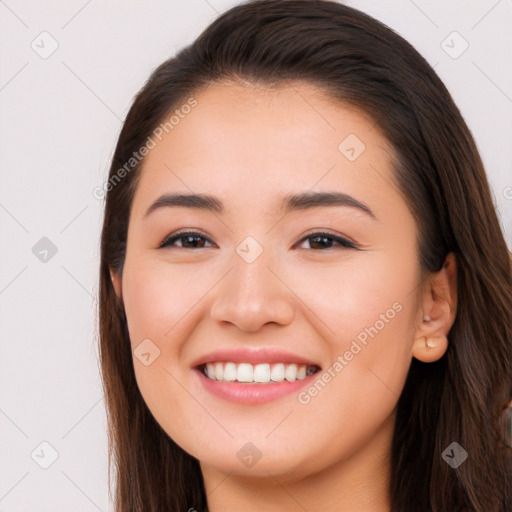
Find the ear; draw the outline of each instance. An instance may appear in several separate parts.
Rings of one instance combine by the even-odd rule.
[[[110,266],[110,274],[114,290],[122,305],[123,304],[122,291],[122,279]]]
[[[448,334],[455,320],[457,305],[457,281],[456,262],[454,253],[448,253],[440,271],[428,278],[423,286],[420,311],[422,314],[417,327],[412,348],[412,356],[423,362],[431,362],[439,360],[446,352],[448,345]]]

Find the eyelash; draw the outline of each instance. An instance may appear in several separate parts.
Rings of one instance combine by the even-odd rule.
[[[312,232],[301,239],[299,243],[311,238],[324,237],[331,239],[339,244],[341,248],[358,250],[359,248],[357,245],[347,239],[328,232]],[[184,231],[168,235],[160,244],[159,248],[173,247],[175,241],[189,236],[193,237],[198,236],[203,238],[209,242],[212,243],[208,238],[199,232],[189,231]],[[184,247],[174,246],[174,248],[183,249],[188,250]],[[319,251],[324,251],[333,248],[330,247]],[[311,251],[316,249],[307,249]]]

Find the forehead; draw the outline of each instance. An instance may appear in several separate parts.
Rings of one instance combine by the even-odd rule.
[[[346,104],[335,101],[311,84],[291,83],[274,88],[228,83],[216,83],[192,95],[193,102],[186,98],[170,112],[167,121],[172,117],[172,123],[163,120],[160,138],[152,137],[156,144],[144,160],[141,177],[136,195],[146,204],[154,196],[169,189],[178,189],[190,192],[214,192],[225,197],[240,198],[244,196],[258,197],[260,201],[271,192],[303,191],[318,186],[362,193],[369,198],[385,186],[393,188],[391,155],[392,151],[388,142],[368,115]]]

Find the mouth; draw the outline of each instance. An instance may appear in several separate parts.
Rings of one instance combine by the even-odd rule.
[[[191,366],[198,381],[198,386],[211,396],[239,405],[258,405],[298,394],[301,388],[311,384],[321,370],[320,365],[310,360],[293,353],[272,347],[264,348],[235,347],[215,350],[195,361]]]
[[[216,361],[200,365],[196,368],[207,378],[214,381],[239,383],[248,384],[259,384],[268,385],[274,383],[287,382],[292,383],[301,380],[318,372],[321,369],[316,365],[312,365],[292,363],[262,363],[254,364],[246,362],[237,363],[231,362]]]

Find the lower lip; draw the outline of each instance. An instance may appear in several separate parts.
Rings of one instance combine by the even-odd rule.
[[[317,377],[317,373],[307,376],[303,379],[292,382],[287,381],[266,383],[245,383],[219,381],[213,380],[205,376],[203,372],[198,369],[194,369],[205,389],[212,394],[218,397],[234,403],[240,404],[255,405],[267,403],[293,393],[298,393],[301,388],[309,384]]]

